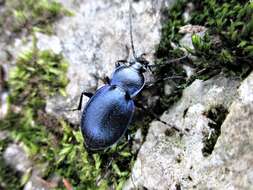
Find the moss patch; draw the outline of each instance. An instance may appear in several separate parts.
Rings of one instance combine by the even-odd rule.
[[[175,88],[176,95],[167,96],[163,95],[161,97],[161,105],[166,109],[179,99],[183,89],[190,84],[196,79],[206,80],[213,76],[222,72],[231,75],[236,75],[243,79],[252,71],[253,65],[253,51],[252,47],[253,39],[253,4],[248,1],[241,1],[239,2],[234,0],[230,1],[226,0],[222,1],[214,0],[194,1],[196,0],[179,0],[172,9],[164,11],[164,16],[161,41],[157,48],[156,55],[157,59],[156,63],[161,65],[157,67],[156,73],[157,79],[172,76],[181,76],[185,78],[172,80],[176,89]],[[180,57],[184,54],[179,48],[173,48],[171,43],[178,44],[182,36],[179,32],[180,27],[187,24],[199,25],[204,26],[208,29],[205,36],[202,38],[194,34],[192,36],[192,42],[195,49],[187,49],[187,51],[196,57],[196,60],[186,60],[186,63],[191,65],[195,70],[196,74],[187,80],[185,71],[182,67],[183,63],[176,62],[171,64],[165,64],[170,60]],[[184,21],[183,15],[188,3],[192,3],[194,7],[189,21]],[[164,92],[164,84],[160,84],[161,94]]]

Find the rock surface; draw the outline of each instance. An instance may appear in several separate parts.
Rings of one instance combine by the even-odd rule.
[[[160,118],[187,131],[185,135],[181,136],[177,133],[171,131],[167,126],[157,122],[152,123],[145,141],[140,150],[135,164],[132,170],[132,176],[125,185],[124,190],[144,187],[148,189],[234,189],[253,189],[253,123],[253,100],[252,96],[253,92],[253,72],[241,85],[237,92],[239,82],[235,79],[228,79],[221,76],[204,82],[197,80],[185,90],[180,101],[173,106],[169,111]],[[229,112],[221,126],[221,134],[218,138],[217,142],[214,142],[214,150],[208,155],[203,155],[203,148],[205,144],[206,133],[210,138],[214,130],[210,127],[213,122],[206,114],[210,109],[221,106]],[[218,116],[224,113],[217,113]]]
[[[32,167],[32,163],[29,159],[27,155],[21,146],[20,146],[16,144],[9,144],[5,151],[4,152],[3,156],[6,163],[11,166],[15,170],[23,173],[30,169]]]

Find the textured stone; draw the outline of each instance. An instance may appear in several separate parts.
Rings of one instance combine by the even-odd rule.
[[[184,90],[182,98],[165,113],[162,115],[161,119],[177,126],[181,129],[187,131],[183,136],[170,130],[168,126],[156,121],[151,124],[146,140],[140,150],[135,164],[132,170],[132,175],[124,186],[124,190],[144,187],[148,189],[182,189],[252,189],[253,153],[253,145],[252,141],[253,137],[253,102],[250,96],[253,92],[252,84],[253,78],[253,72],[241,85],[237,92],[237,88],[240,84],[237,79],[230,78],[226,78],[222,76],[216,77],[205,82],[197,80]],[[205,134],[207,134],[211,137],[213,130],[209,125],[213,122],[206,114],[210,109],[221,106],[230,111],[221,126],[221,133],[210,155],[204,156],[203,151]]]
[[[43,179],[35,175],[32,175],[31,177],[24,187],[24,190],[51,190],[56,189],[58,182],[50,181],[51,182],[46,181]]]
[[[31,168],[32,164],[27,155],[21,146],[20,146],[16,144],[9,144],[5,151],[4,152],[3,156],[6,163],[8,164],[14,169],[21,172],[25,172],[29,169]]]

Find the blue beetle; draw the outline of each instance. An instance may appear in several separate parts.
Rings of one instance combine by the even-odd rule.
[[[85,146],[88,150],[95,151],[104,149],[111,146],[115,143],[123,136],[127,129],[132,119],[135,108],[133,97],[137,95],[141,90],[144,86],[145,82],[144,80],[142,64],[138,62],[132,62],[129,66],[125,65],[118,66],[112,75],[112,80],[108,79],[108,83],[96,91],[94,95],[91,93],[83,92],[80,98],[79,105],[77,109],[80,110],[81,108],[83,94],[90,98],[85,107],[82,114],[81,121],[81,129],[84,139]]]
[[[117,142],[120,138],[125,132],[132,118],[134,111],[135,106],[133,101],[127,91],[120,87],[115,85],[105,85],[98,90],[90,99],[87,104],[83,112],[81,120],[81,130],[85,140],[85,145],[87,149],[92,150],[97,150],[104,149],[108,147]]]
[[[135,104],[133,98],[138,95],[145,85],[145,79],[143,73],[147,71],[147,69],[155,65],[149,65],[149,62],[144,57],[145,53],[138,57],[136,56],[134,48],[132,35],[131,6],[131,2],[129,9],[130,34],[131,44],[134,58],[134,62],[120,61],[116,63],[116,68],[111,77],[111,79],[107,78],[107,84],[96,91],[94,95],[84,91],[80,97],[79,106],[76,110],[81,110],[83,94],[90,98],[83,111],[81,121],[81,131],[84,138],[84,143],[86,148],[91,151],[102,150],[111,146],[117,142],[125,133],[132,119],[135,108]],[[170,126],[178,131],[180,131],[176,126]],[[162,121],[162,122],[166,124],[168,123]],[[122,62],[125,64],[120,64]],[[160,121],[162,120],[156,118]]]

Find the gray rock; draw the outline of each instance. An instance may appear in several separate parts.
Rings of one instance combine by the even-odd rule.
[[[237,79],[220,76],[214,78],[206,81],[197,80],[184,90],[182,98],[165,113],[162,115],[161,119],[182,129],[188,131],[182,136],[170,130],[168,126],[156,121],[152,122],[145,142],[140,149],[137,159],[132,170],[132,175],[124,186],[125,190],[143,187],[151,189],[187,189],[252,189],[252,179],[253,159],[252,155],[253,147],[252,141],[253,133],[252,116],[253,110],[251,98],[245,98],[253,93],[252,83],[253,79],[253,73],[249,78],[243,82],[237,93],[237,88],[240,84]],[[208,111],[217,106],[221,106],[230,111],[221,127],[221,134],[218,139],[213,150],[209,156],[203,155],[204,139],[208,133],[210,138],[214,129],[212,129],[210,123],[214,123],[206,114]],[[243,95],[248,94],[248,96]]]
[[[9,133],[9,132],[5,130],[1,130],[3,131],[0,131],[0,141],[2,141],[8,138],[10,134]]]
[[[132,150],[133,152],[137,152],[140,148],[142,144],[144,139],[141,129],[139,128],[136,132],[134,137],[133,140]]]
[[[3,156],[6,163],[8,164],[14,169],[18,171],[23,173],[30,169],[32,165],[32,164],[27,155],[22,147],[16,144],[9,144],[5,151],[4,152]]]
[[[52,176],[52,178],[48,181],[44,180],[41,176],[45,175],[45,169],[48,167],[47,164],[44,164],[33,166],[32,162],[28,157],[21,145],[15,144],[9,144],[5,151],[3,155],[5,162],[9,165],[15,170],[20,172],[24,175],[31,173],[31,175],[29,178],[28,182],[24,185],[24,190],[45,190],[54,189],[58,186],[60,178],[59,176]],[[1,132],[0,134],[0,135],[4,132]]]
[[[49,48],[56,52],[61,52],[69,62],[69,67],[67,76],[70,80],[67,89],[67,97],[57,96],[49,99],[46,108],[48,112],[57,116],[63,116],[73,123],[79,123],[79,117],[78,113],[71,113],[65,109],[76,108],[79,98],[82,91],[94,91],[104,83],[97,79],[111,74],[114,69],[114,63],[118,60],[128,58],[129,53],[126,47],[130,48],[129,21],[128,14],[129,6],[128,1],[118,0],[109,1],[105,0],[91,1],[93,0],[83,1],[77,1],[73,3],[69,3],[70,1],[63,0],[64,6],[65,4],[76,14],[72,17],[66,17],[59,21],[55,26],[55,36],[44,36],[39,34],[40,37],[38,42],[40,49]],[[160,22],[161,16],[159,11],[163,8],[171,6],[174,0],[150,0],[146,1],[142,0],[133,2],[133,34],[134,42],[137,54],[146,53],[152,56],[155,50],[155,45],[159,43],[161,26]],[[53,47],[52,41],[57,42]]]
[[[230,108],[229,113],[221,128],[221,134],[218,140],[212,155],[207,166],[205,168],[201,168],[204,174],[202,180],[198,180],[200,189],[206,188],[211,189],[224,189],[225,186],[227,190],[228,189],[253,189],[253,182],[252,178],[253,168],[253,121],[253,73],[245,80],[243,82],[238,90],[239,95],[233,103]]]
[[[7,115],[8,109],[8,92],[6,91],[2,92],[0,94],[0,119],[2,119]]]

